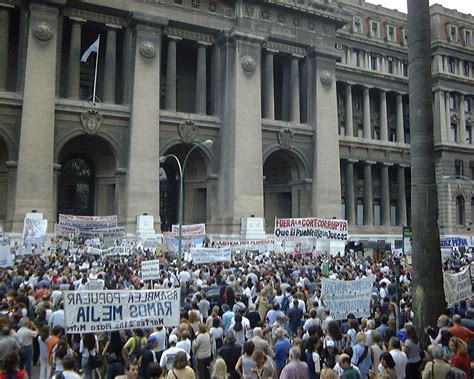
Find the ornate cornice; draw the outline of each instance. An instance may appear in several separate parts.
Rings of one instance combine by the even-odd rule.
[[[164,32],[167,36],[190,40],[207,43],[211,44],[215,41],[213,36],[201,33],[185,30],[174,28],[166,27],[168,28],[165,28]]]
[[[86,20],[123,27],[126,27],[127,23],[125,19],[120,17],[112,16],[94,12],[80,9],[72,8],[65,8],[63,12],[65,16],[82,18]]]

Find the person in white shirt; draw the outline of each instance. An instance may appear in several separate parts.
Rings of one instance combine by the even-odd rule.
[[[174,359],[176,355],[179,351],[181,351],[185,352],[185,350],[181,348],[176,347],[178,340],[177,336],[173,334],[172,333],[169,337],[169,341],[170,347],[164,351],[160,359],[160,366],[164,371],[164,369],[168,370],[168,371],[172,369]],[[190,355],[186,353],[187,357],[188,361],[190,359]]]
[[[176,347],[176,348],[180,349],[178,348],[183,349],[189,356],[191,353],[191,342],[189,338],[189,332],[185,330],[181,333],[181,337],[179,342],[177,342]]]
[[[396,337],[391,337],[389,341],[389,352],[392,356],[395,362],[395,371],[397,375],[397,379],[405,379],[405,373],[407,362],[407,357],[405,353],[401,349],[400,340]],[[379,371],[381,371],[381,367],[379,367]]]
[[[60,302],[59,307],[59,309],[52,313],[50,318],[50,322],[51,328],[55,327],[56,326],[60,326],[65,329],[65,315],[63,307],[63,302]]]

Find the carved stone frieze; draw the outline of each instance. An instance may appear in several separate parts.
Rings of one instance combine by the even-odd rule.
[[[185,143],[192,143],[194,140],[197,134],[198,130],[198,126],[191,120],[186,120],[178,125],[178,130],[181,140]]]
[[[80,117],[82,126],[86,134],[91,135],[96,135],[102,127],[104,119],[103,115],[99,112],[95,110],[89,110],[81,113]]]

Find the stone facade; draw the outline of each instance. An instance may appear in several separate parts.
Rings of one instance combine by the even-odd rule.
[[[159,156],[174,154],[182,162],[193,145],[211,138],[213,147],[198,146],[188,161],[184,176],[184,223],[206,222],[210,234],[238,234],[242,217],[265,217],[267,232],[272,232],[274,217],[301,217],[348,218],[351,234],[395,238],[410,221],[410,145],[408,107],[408,69],[406,39],[406,15],[358,0],[323,1],[269,0],[258,2],[242,0],[141,0],[109,2],[102,0],[83,0],[73,8],[61,0],[44,1],[41,5],[11,0],[0,0],[0,221],[6,231],[20,231],[24,214],[36,210],[54,221],[59,213],[116,214],[131,233],[135,230],[137,216],[146,213],[155,217],[155,230],[168,230],[177,220],[178,173],[175,161],[167,159],[160,169]],[[437,172],[440,191],[440,225],[442,234],[467,234],[474,215],[474,153],[471,128],[474,72],[474,18],[436,6],[432,6],[434,127],[437,153]],[[92,98],[96,53],[83,63],[80,56],[100,36],[96,100]]]

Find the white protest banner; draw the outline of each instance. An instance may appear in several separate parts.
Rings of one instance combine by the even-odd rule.
[[[468,247],[470,243],[470,241],[468,241],[467,237],[459,236],[441,236],[440,239],[440,245],[442,248],[445,247]]]
[[[102,249],[90,246],[86,246],[85,250],[87,254],[99,255],[103,253],[103,251]]]
[[[312,237],[317,239],[334,240],[348,240],[348,225],[346,220],[330,219],[324,219],[312,217],[307,218],[275,218],[275,224],[274,233],[276,237]]]
[[[9,244],[5,244],[7,245],[0,245],[0,267],[13,267],[13,258],[11,253],[11,249]]]
[[[347,318],[347,313],[353,313],[356,318],[370,316],[370,302],[372,287],[375,277],[372,275],[369,277],[357,280],[345,281],[322,278],[322,284],[321,293],[325,305],[330,311],[331,316],[336,320],[341,320]]]
[[[201,264],[206,263],[221,262],[225,261],[230,262],[231,260],[231,248],[191,248],[191,252],[192,258],[194,264]]]
[[[117,227],[117,215],[103,216],[80,216],[60,214],[59,217],[59,225],[66,226],[82,230],[87,229],[108,229]]]
[[[4,236],[3,228],[0,224],[0,240],[3,240]]]
[[[182,236],[204,236],[206,233],[205,225],[203,222],[202,224],[198,224],[182,225],[181,229],[182,231]],[[172,232],[174,236],[178,236],[179,234],[179,225],[172,225]]]
[[[111,239],[124,238],[126,233],[125,231],[125,227],[115,227],[111,228],[101,229],[96,229],[80,230],[80,237],[89,239],[98,238],[104,239],[107,238]]]
[[[444,272],[443,275],[445,299],[448,305],[453,305],[460,302],[461,300],[465,300],[471,297],[471,280],[470,276],[469,267],[467,267],[457,273],[451,272]]]
[[[138,328],[149,329],[159,326],[172,327],[179,325],[180,313],[180,289],[160,289],[158,290],[135,290],[131,291],[119,290],[93,291],[64,291],[64,304],[66,333],[77,333],[100,332]]]
[[[25,218],[24,221],[23,235],[23,239],[25,244],[31,244],[40,243],[44,242],[46,238],[47,226],[47,219],[31,218]]]
[[[275,251],[275,240],[271,239],[265,239],[261,240],[219,240],[213,241],[214,246],[219,247],[230,247],[236,249],[248,249],[257,250],[260,252],[271,251]]]
[[[75,228],[55,223],[54,226],[54,232],[57,238],[58,237],[64,237],[69,238],[71,235],[76,236],[79,234],[79,230]]]
[[[159,260],[150,260],[146,261],[142,261],[141,264],[141,269],[142,279],[143,281],[148,280],[154,280],[159,279],[160,275],[159,271],[160,269],[160,264]]]
[[[132,251],[132,247],[130,246],[116,246],[108,248],[105,252],[106,252],[106,255],[121,255],[126,256],[131,255]]]

